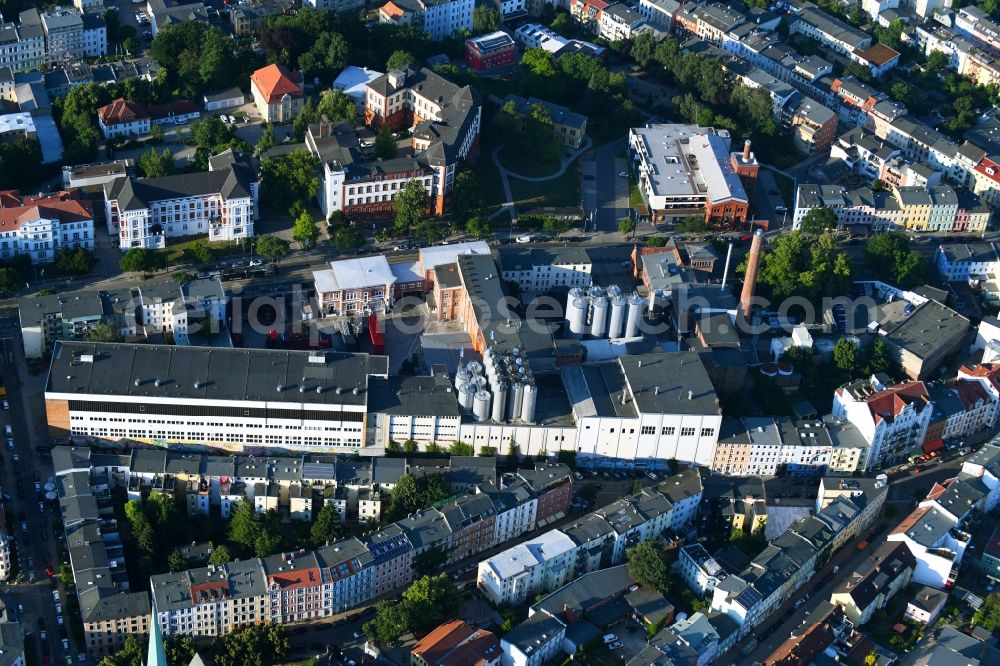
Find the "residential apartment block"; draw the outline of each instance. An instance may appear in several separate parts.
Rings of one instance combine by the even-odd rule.
[[[243,156],[230,150],[210,158],[208,172],[174,175],[157,178],[118,178],[104,185],[105,210],[108,233],[117,239],[121,252],[136,248],[164,249],[168,237],[206,235],[209,241],[236,240],[254,235],[254,224],[259,214],[259,184],[257,175]]]
[[[379,22],[384,24],[413,26],[426,32],[432,40],[442,40],[453,36],[463,30],[471,33],[474,4],[473,0],[390,0],[379,8]]]
[[[572,151],[580,148],[586,135],[587,123],[587,117],[572,111],[566,107],[536,98],[525,98],[514,95],[508,95],[504,100],[504,104],[512,104],[518,115],[524,117],[530,115],[534,106],[539,105],[545,109],[553,123],[553,133],[565,146],[567,150]]]
[[[840,583],[831,595],[830,601],[843,607],[848,618],[857,626],[867,623],[877,610],[884,608],[890,599],[908,585],[913,571],[916,567],[916,560],[904,543],[887,541],[873,551],[857,570],[848,573],[847,578]]]
[[[592,283],[591,274],[593,263],[586,249],[569,247],[562,248],[535,248],[531,249],[513,248],[503,248],[498,251],[498,262],[503,280],[517,284],[522,291],[539,293],[562,287],[589,287]]]
[[[341,316],[355,314],[368,314],[386,311],[392,307],[394,300],[394,286],[396,278],[383,254],[371,257],[334,261],[330,263],[331,268],[313,271],[313,278],[319,310],[322,316]]]
[[[254,72],[251,76],[251,94],[258,111],[265,122],[275,123],[290,122],[297,116],[304,103],[304,95],[301,87],[302,72],[291,72],[281,64],[271,64]]]
[[[80,248],[91,250],[95,248],[94,217],[91,203],[80,198],[79,192],[74,190],[34,196],[22,196],[16,191],[0,191],[0,258],[9,259],[17,255],[27,255],[35,265],[54,262],[60,251]]]

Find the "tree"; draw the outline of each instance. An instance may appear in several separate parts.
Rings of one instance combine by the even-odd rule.
[[[223,34],[218,28],[199,21],[187,21],[158,30],[151,46],[152,57],[164,70],[164,84],[167,90],[176,90],[179,95],[186,97],[195,97],[208,90],[222,88],[248,76],[253,65],[253,54],[249,43],[234,42]]]
[[[256,144],[256,150],[258,155],[262,155],[276,144],[276,139],[273,125],[270,123],[264,123],[263,131]]]
[[[413,569],[418,577],[433,575],[439,572],[443,566],[447,563],[448,555],[447,551],[437,547],[433,547],[417,555],[413,559]]]
[[[142,666],[145,652],[144,640],[136,635],[128,635],[122,648],[102,658],[98,666]]]
[[[556,236],[563,234],[572,228],[572,224],[571,220],[562,217],[552,216],[545,216],[543,220],[543,230],[546,232]]]
[[[272,262],[287,255],[289,251],[288,242],[273,235],[266,235],[258,237],[256,244],[256,253]]]
[[[278,663],[282,663],[290,648],[286,630],[282,625],[271,623],[247,625],[238,631],[225,635],[215,642],[212,661],[217,666],[271,666]]]
[[[833,353],[835,363],[838,369],[845,374],[851,374],[855,371],[857,364],[857,349],[852,341],[847,338],[840,338],[835,345]]]
[[[420,495],[415,478],[409,474],[403,474],[391,491],[387,515],[389,520],[394,522],[421,508]]]
[[[878,662],[878,652],[874,648],[864,657],[864,666],[877,666]]]
[[[642,67],[646,67],[654,58],[656,46],[656,40],[651,32],[643,32],[632,39],[630,54],[632,58]]]
[[[456,177],[452,197],[452,219],[460,226],[464,226],[468,232],[468,223],[470,219],[479,215],[483,212],[484,200],[482,189],[473,171],[466,169],[459,172]]]
[[[386,600],[381,600],[375,605],[376,612],[374,617],[362,626],[362,630],[368,638],[374,642],[380,643],[391,649],[397,645],[401,636],[408,631],[410,618],[406,604],[396,604]]]
[[[314,200],[320,189],[320,163],[317,157],[304,150],[298,150],[281,156],[264,158],[261,162],[261,185],[263,190],[262,199],[266,199],[273,210],[282,212],[290,210],[295,203],[305,207],[307,202]]]
[[[835,213],[832,209],[825,207],[818,207],[808,211],[803,217],[799,228],[803,233],[818,234],[824,232],[835,227],[837,222],[837,218]]]
[[[405,454],[412,454],[416,452],[418,448],[416,441],[410,439],[406,439],[403,443],[402,447]]]
[[[347,94],[339,90],[327,89],[322,92],[316,110],[320,118],[325,118],[331,122],[342,121],[350,121],[353,125],[357,120],[357,107],[354,100]]]
[[[379,131],[375,138],[374,147],[375,154],[377,158],[385,160],[395,158],[398,152],[398,146],[395,138],[387,127],[383,126]]]
[[[983,627],[989,631],[993,632],[1000,628],[1000,593],[994,592],[987,595],[981,607],[975,613],[972,619],[972,623]]]
[[[676,231],[680,233],[703,233],[709,231],[709,226],[704,217],[700,215],[691,215],[684,218],[676,227]]]
[[[653,248],[666,247],[666,241],[663,237],[657,236],[652,236],[648,238],[646,243],[647,247]]]
[[[472,445],[465,442],[455,440],[450,446],[449,453],[454,456],[474,456],[474,448]]]
[[[216,115],[205,116],[191,124],[192,139],[196,146],[194,165],[200,170],[207,170],[208,158],[212,155],[217,154],[231,147],[241,150],[249,150],[249,145],[234,135],[231,129],[222,122]]]
[[[142,46],[138,39],[134,37],[129,37],[122,42],[122,48],[129,57],[139,54],[142,50]]]
[[[387,71],[407,68],[415,64],[417,60],[412,54],[404,50],[395,50],[389,57],[386,62]]]
[[[219,565],[234,561],[236,559],[232,556],[228,547],[224,544],[217,545],[213,545],[208,561],[208,565]]]
[[[298,64],[301,70],[307,73],[312,77],[317,77],[323,80],[332,81],[336,72],[343,69],[349,62],[349,46],[345,38],[337,33],[326,32],[320,35],[309,50],[298,58]]]
[[[151,249],[145,248],[132,248],[125,252],[122,256],[119,263],[121,270],[125,272],[146,272],[158,270],[165,266],[165,260],[164,256]]]
[[[912,287],[926,282],[930,273],[930,264],[919,252],[909,249],[907,235],[902,232],[884,232],[872,236],[867,243],[865,251],[867,265],[880,274],[885,275],[905,287]]]
[[[170,572],[177,572],[185,570],[187,567],[186,563],[180,552],[176,550],[171,551],[167,560],[168,568]]]
[[[626,551],[628,562],[628,570],[631,576],[642,585],[658,591],[664,595],[670,588],[670,567],[667,561],[665,553],[653,541],[644,541]]]
[[[150,128],[150,140],[154,143],[158,143],[162,142],[164,133],[161,124],[153,124]]]
[[[206,242],[199,239],[191,242],[188,246],[184,248],[182,255],[185,259],[194,263],[208,263],[212,261],[213,257],[213,253],[212,249]]]
[[[85,335],[86,342],[119,342],[123,339],[120,333],[112,324],[105,322],[97,322],[89,329]]]
[[[298,217],[293,224],[292,231],[292,239],[300,243],[303,248],[308,249],[313,247],[319,238],[319,230],[312,217],[308,212],[303,211]]]
[[[328,232],[335,247],[340,250],[348,250],[363,247],[365,244],[365,239],[359,230],[347,224],[336,226],[331,226]]]
[[[627,242],[628,238],[635,230],[636,226],[634,221],[630,218],[623,218],[618,221],[618,231],[624,235]]]
[[[435,244],[443,238],[444,232],[442,225],[436,220],[432,218],[422,219],[414,231],[417,236],[426,239],[428,244]]]
[[[310,535],[313,545],[317,548],[325,544],[330,543],[340,538],[342,533],[340,521],[340,513],[334,504],[328,503],[323,505],[316,517],[310,529]]]
[[[196,647],[192,638],[183,634],[174,634],[167,637],[164,642],[164,649],[168,664],[172,666],[188,666],[196,653]]]
[[[501,20],[500,12],[495,8],[488,5],[478,5],[473,12],[473,33],[478,34],[490,32],[497,30],[500,26]]]
[[[460,607],[461,595],[449,578],[447,574],[443,572],[433,576],[424,576],[414,581],[402,594],[403,599],[407,606],[411,628],[419,631],[431,629],[454,615],[455,609]]]
[[[506,456],[508,463],[513,462],[517,462],[520,457],[520,450],[519,446],[515,440],[512,437],[509,442]]]
[[[68,274],[85,274],[89,272],[98,261],[95,255],[85,248],[81,247],[71,249],[64,247],[57,254],[55,263],[56,267],[61,273]]]
[[[72,568],[68,563],[61,563],[59,571],[60,580],[65,587],[69,588],[74,585],[74,580]]]
[[[763,255],[758,276],[760,284],[770,286],[773,298],[782,299],[794,295],[816,300],[822,297],[843,294],[849,289],[852,273],[852,267],[848,258],[842,251],[832,233],[824,233],[808,240],[799,230],[777,237],[772,243],[768,252]],[[745,258],[738,270],[746,270]]]
[[[245,500],[239,500],[232,505],[228,530],[228,537],[231,542],[238,544],[249,550],[253,549],[262,531],[262,527],[252,502]]]
[[[474,238],[481,239],[489,236],[492,232],[492,228],[488,220],[481,216],[475,216],[467,221],[466,226],[466,232]]]
[[[867,368],[867,374],[874,374],[886,372],[892,367],[893,361],[889,347],[881,336],[877,336],[872,343]]]
[[[427,192],[422,181],[418,180],[410,180],[393,200],[395,211],[395,229],[399,232],[406,231],[408,238],[412,231],[412,227],[422,219],[427,209],[429,201]]]
[[[267,557],[276,553],[280,548],[281,539],[279,534],[263,528],[255,540],[253,548],[254,556],[260,558]]]

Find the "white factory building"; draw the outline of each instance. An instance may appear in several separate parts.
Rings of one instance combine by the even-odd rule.
[[[370,381],[388,378],[388,357],[362,354],[103,343],[59,342],[54,346],[45,397],[50,437],[61,440],[131,442],[162,445],[211,447],[233,452],[257,449],[357,453],[365,446]]]

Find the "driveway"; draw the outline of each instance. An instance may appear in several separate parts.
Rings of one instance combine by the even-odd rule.
[[[628,215],[628,192],[627,161],[617,155],[627,147],[625,137],[598,147],[593,160],[584,163],[582,193],[583,204],[589,220],[592,212],[594,224],[592,229],[596,231],[613,232],[617,230],[617,221]],[[587,176],[594,176],[592,181]]]

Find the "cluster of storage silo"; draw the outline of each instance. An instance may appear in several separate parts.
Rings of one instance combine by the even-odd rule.
[[[515,348],[509,352],[500,352],[493,346],[484,352],[483,363],[473,361],[458,368],[454,379],[460,407],[467,413],[471,413],[477,421],[493,420],[497,422],[518,421],[529,423],[534,422],[538,391],[524,355],[519,349]]]
[[[608,338],[612,339],[636,337],[639,333],[639,327],[644,309],[645,301],[635,293],[625,297],[618,285],[605,288],[593,286],[588,289],[574,288],[569,291],[566,306],[566,319],[570,334],[576,337],[590,336],[599,339]]]

